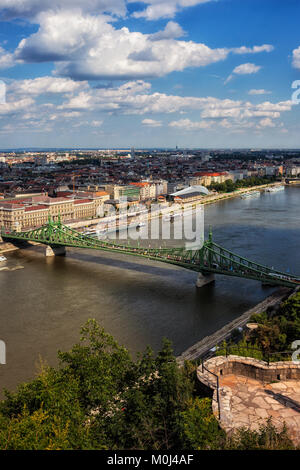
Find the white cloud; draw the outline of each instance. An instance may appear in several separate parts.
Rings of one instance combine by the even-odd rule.
[[[63,8],[67,10],[79,10],[87,12],[93,12],[102,13],[106,12],[124,16],[126,13],[126,4],[125,0],[62,0],[0,0],[0,10],[3,10],[2,15],[5,18],[20,18],[26,17],[35,19],[40,13],[48,11],[54,11]]]
[[[213,97],[183,97],[175,95],[169,95],[162,93],[151,93],[151,85],[143,81],[133,81],[120,86],[112,88],[92,89],[82,91],[66,100],[59,108],[61,110],[74,110],[100,112],[107,112],[119,114],[131,114],[135,115],[156,114],[185,113],[192,111],[199,111],[202,120],[197,123],[195,127],[209,127],[210,123],[212,119],[235,121],[245,121],[262,119],[266,118],[273,119],[278,119],[283,113],[291,110],[293,102],[289,101],[274,103],[267,101],[258,104],[254,104],[248,101],[238,101],[226,99],[220,99]],[[178,126],[190,128],[193,127],[188,118],[172,122],[179,122]],[[155,125],[161,121],[147,118],[141,122],[145,125]],[[175,124],[170,127],[177,127]]]
[[[19,18],[27,18],[35,20],[42,12],[56,11],[60,9],[71,10],[78,10],[90,13],[107,13],[120,16],[126,16],[127,10],[127,3],[138,3],[137,0],[54,0],[0,0],[0,10],[2,10],[2,17],[6,19]],[[141,0],[146,6],[145,10],[133,12],[133,16],[137,18],[143,17],[149,20],[156,20],[162,18],[173,18],[180,9],[187,7],[191,7],[200,4],[209,2],[214,0]]]
[[[62,113],[62,117],[65,118],[77,118],[81,116],[81,113],[77,111],[74,111],[70,112]]]
[[[300,69],[300,45],[298,48],[293,50],[293,66],[296,68]]]
[[[150,127],[161,127],[162,125],[161,121],[159,121],[151,119],[144,119],[142,122],[143,125]]]
[[[0,69],[3,69],[13,67],[15,64],[14,55],[6,51],[0,46]]]
[[[200,44],[190,41],[179,41],[172,39],[151,40],[151,36],[137,32],[131,32],[125,27],[117,29],[107,22],[107,17],[86,15],[74,12],[71,16],[66,10],[55,13],[51,12],[39,16],[40,26],[38,32],[21,41],[16,51],[16,58],[28,62],[36,62],[57,61],[57,75],[66,76],[78,79],[99,79],[103,78],[118,79],[140,78],[162,76],[171,72],[183,70],[187,67],[200,67],[225,59],[230,51],[225,49],[212,49],[204,44]],[[174,34],[176,28],[179,33],[179,28],[173,25],[165,30],[167,34]]]
[[[94,127],[101,127],[103,123],[103,120],[94,120],[91,122],[91,126]]]
[[[249,90],[248,94],[251,95],[259,95],[272,94],[272,92],[264,89],[253,89]]]
[[[164,30],[160,31],[149,36],[152,41],[156,40],[167,39],[173,39],[185,36],[185,32],[179,24],[173,21],[169,21],[166,26]]]
[[[41,102],[44,97],[51,98],[47,91],[47,87],[36,79],[29,82],[29,86],[24,86],[25,81],[21,81],[18,87],[15,82],[10,83],[7,96],[8,102],[0,107],[0,127],[3,135],[6,126],[12,125],[16,130],[32,132],[45,132],[62,129],[66,132],[81,126],[86,128],[86,132],[100,133],[105,114],[134,115],[146,116],[141,121],[143,126],[153,128],[162,126],[161,115],[174,113],[176,117],[183,113],[198,112],[198,118],[193,120],[188,116],[182,119],[171,120],[168,127],[186,132],[205,130],[214,131],[218,129],[228,132],[239,133],[251,130],[255,132],[274,128],[279,130],[283,128],[279,119],[283,113],[290,111],[292,107],[292,101],[275,102],[265,101],[256,105],[248,101],[221,99],[210,96],[202,97],[168,95],[163,93],[151,92],[151,85],[143,80],[132,81],[116,87],[93,88],[87,84],[83,84],[83,88],[73,89],[72,81],[62,82],[56,82],[56,77],[40,77],[45,79],[53,78],[53,93],[57,93],[53,102]],[[27,97],[25,91],[29,90]]]
[[[139,0],[147,5],[148,5],[145,10],[133,12],[133,16],[136,18],[145,18],[148,20],[156,20],[162,18],[173,18],[179,10],[185,7],[189,7],[209,2],[213,0]],[[137,0],[128,0],[128,3],[135,3]]]
[[[181,71],[189,67],[203,67],[213,63],[225,60],[233,50],[224,48],[213,49],[204,44],[174,39],[183,34],[182,28],[176,22],[169,22],[164,30],[153,34],[144,34],[140,32],[132,32],[126,27],[118,29],[109,23],[109,18],[104,15],[93,16],[76,11],[63,11],[41,13],[39,17],[40,26],[38,31],[20,42],[15,52],[16,59],[25,62],[56,62],[56,75],[80,80],[95,79],[120,79],[124,80],[144,78],[160,77],[175,71]],[[239,68],[233,73],[242,73]],[[243,64],[250,66],[259,67],[252,64]]]
[[[264,52],[271,52],[274,50],[274,46],[267,44],[266,44],[259,46],[247,47],[243,46],[238,48],[233,48],[232,51],[237,54],[252,54]]]
[[[7,88],[9,92],[16,94],[29,95],[33,95],[38,96],[38,95],[50,93],[50,94],[71,93],[87,87],[89,83],[85,82],[76,82],[67,78],[63,78],[46,76],[34,79],[16,80],[9,84]]]
[[[170,127],[191,131],[203,129],[208,129],[212,127],[215,124],[214,121],[207,121],[193,122],[189,119],[182,119],[177,121],[173,121],[169,123],[169,127]]]
[[[256,73],[263,67],[254,64],[252,63],[246,63],[236,67],[235,68],[232,73],[241,75],[252,74]]]
[[[276,124],[269,118],[262,119],[258,121],[245,119],[229,119],[227,118],[220,121],[202,121],[196,122],[189,119],[184,119],[170,122],[169,127],[175,128],[184,131],[195,131],[203,129],[211,129],[215,130],[219,128],[224,129],[231,133],[242,133],[251,130],[255,132],[265,129],[269,128],[269,129],[273,128],[282,129],[282,123]]]
[[[38,32],[22,40],[19,44],[15,53],[16,57],[22,60],[30,62],[41,62],[69,60],[75,60],[85,56],[97,44],[97,38],[109,34],[113,28],[107,22],[107,17],[103,16],[82,15],[80,11],[59,11],[39,14],[39,22],[40,26]]]
[[[29,109],[34,103],[33,99],[29,98],[25,98],[20,100],[11,102],[7,102],[3,104],[1,104],[0,109],[0,115],[6,115],[15,114],[21,111],[23,112],[24,110]]]
[[[230,76],[226,79],[225,84],[232,80],[235,74],[236,75],[243,75],[254,74],[258,72],[262,67],[254,64],[252,63],[245,63],[235,67]]]
[[[266,118],[261,120],[260,119],[259,126],[264,128],[267,127],[271,128],[276,127],[276,125],[270,118]]]

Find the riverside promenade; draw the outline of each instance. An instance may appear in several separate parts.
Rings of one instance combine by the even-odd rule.
[[[289,296],[294,294],[295,290],[284,287],[278,289],[271,295],[254,307],[248,310],[236,319],[226,325],[211,335],[204,338],[200,341],[186,350],[179,356],[177,358],[178,363],[182,364],[187,360],[191,361],[196,360],[207,354],[210,350],[223,341],[229,338],[231,334],[235,329],[242,328],[245,326],[253,314],[265,312],[269,308],[275,307],[288,298]]]

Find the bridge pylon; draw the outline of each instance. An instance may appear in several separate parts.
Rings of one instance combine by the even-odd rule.
[[[215,282],[215,275],[212,273],[201,273],[201,271],[198,275],[197,281],[196,282],[196,286],[197,288],[201,288],[207,285]]]
[[[47,245],[46,248],[45,253],[46,257],[61,256],[65,256],[66,254],[66,250],[65,246],[55,246]]]

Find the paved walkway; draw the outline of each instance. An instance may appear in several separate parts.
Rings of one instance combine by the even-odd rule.
[[[220,378],[221,423],[222,426],[227,432],[245,426],[253,430],[258,429],[260,424],[265,423],[267,419],[271,417],[273,423],[276,427],[281,429],[285,421],[290,435],[295,444],[300,444],[300,382],[295,380],[281,381],[277,383],[265,384],[254,379],[236,375],[227,375]]]

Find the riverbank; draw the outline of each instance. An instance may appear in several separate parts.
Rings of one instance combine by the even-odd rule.
[[[214,347],[223,341],[229,338],[232,332],[236,329],[245,327],[245,326],[253,314],[261,313],[265,311],[269,308],[275,308],[294,293],[297,289],[295,290],[284,287],[278,289],[271,295],[254,307],[246,311],[240,316],[211,335],[204,338],[200,341],[183,352],[177,359],[178,363],[182,364],[186,360],[196,360],[205,355]]]
[[[261,191],[267,189],[265,188],[280,186],[283,184],[280,182],[275,182],[277,183],[273,183],[256,186],[246,188],[242,188],[232,192],[228,193],[220,193],[207,196],[206,196],[200,201],[193,205],[207,205],[215,203],[223,200],[230,199],[238,197],[241,197],[242,195],[256,191]]]
[[[187,209],[193,209],[199,206],[203,206],[212,204],[229,199],[239,197],[246,193],[259,190],[263,190],[269,187],[280,185],[282,183],[271,183],[269,184],[247,188],[243,188],[230,193],[222,193],[206,196],[202,199],[196,202],[188,203],[183,205],[175,204],[164,208],[156,212],[150,212],[145,216],[143,216],[143,220],[151,221],[153,219],[160,218],[170,213],[170,211],[175,214]],[[89,227],[94,227],[103,222],[103,218],[96,218],[98,219],[82,220],[74,222],[65,223],[65,225],[73,229],[83,229]],[[0,254],[2,254],[18,250],[19,248],[10,243],[0,242]],[[140,216],[135,219],[131,220],[128,225],[136,222],[137,223],[141,221]]]
[[[20,248],[13,245],[14,244],[8,243],[0,242],[0,255],[4,254],[5,253],[16,251]]]
[[[219,193],[205,196],[201,199],[197,201],[182,204],[176,203],[168,207],[156,212],[149,212],[147,220],[149,221],[153,219],[160,218],[171,213],[175,214],[180,213],[183,211],[196,209],[198,207],[204,206],[216,203],[222,201],[239,197],[247,193],[250,193],[256,191],[261,191],[267,188],[276,186],[280,186],[283,184],[280,182],[273,183],[250,187],[246,188],[242,188],[232,192],[228,193]]]
[[[182,211],[184,209],[191,209],[200,206],[212,204],[217,202],[242,196],[243,194],[248,193],[259,190],[263,190],[269,187],[279,186],[283,184],[280,182],[273,183],[239,189],[230,193],[221,193],[205,196],[201,199],[199,201],[188,203],[181,205],[177,203],[173,204],[158,211],[154,212],[149,211],[149,213],[142,216],[142,219],[150,221],[153,219],[160,218],[170,213],[171,212],[175,214]],[[104,220],[103,218],[97,218],[99,219],[94,219],[69,223],[66,223],[67,226],[74,229],[83,229],[83,228],[96,226]],[[130,221],[131,224],[140,221],[140,216],[137,216],[137,218]],[[116,221],[118,221],[118,217],[117,215]]]
[[[259,190],[263,190],[269,187],[273,187],[282,185],[282,183],[271,183],[269,184],[268,184],[257,186],[250,187],[246,188],[242,188],[232,192],[228,193],[218,193],[217,195],[207,196],[206,195],[205,200],[201,203],[205,205],[217,202],[222,200],[229,199],[237,197],[241,197],[242,195],[246,193],[250,193]]]

